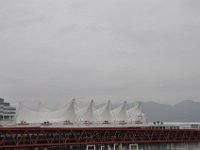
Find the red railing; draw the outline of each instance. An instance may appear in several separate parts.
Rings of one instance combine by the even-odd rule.
[[[51,146],[74,145],[98,144],[131,143],[157,143],[186,142],[200,142],[200,130],[184,129],[161,129],[139,128],[42,128],[38,127],[34,128],[30,128],[0,128],[0,148],[8,148],[31,147],[46,147]]]

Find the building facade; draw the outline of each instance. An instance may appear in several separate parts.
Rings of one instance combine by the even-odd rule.
[[[11,106],[9,102],[5,102],[4,99],[0,98],[0,120],[13,120],[13,119],[16,115],[16,108]]]

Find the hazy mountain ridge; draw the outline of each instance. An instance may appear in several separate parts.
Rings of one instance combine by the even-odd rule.
[[[199,122],[200,120],[200,102],[196,102],[191,100],[185,100],[183,101],[182,101],[173,106],[165,104],[160,104],[152,101],[146,102],[143,103],[143,110],[146,116],[148,122],[149,121],[165,121],[172,122],[170,121],[177,122]]]

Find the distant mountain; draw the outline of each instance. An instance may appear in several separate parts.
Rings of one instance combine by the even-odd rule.
[[[146,116],[148,122],[149,121],[163,121],[172,122],[170,121],[177,122],[200,122],[200,102],[195,102],[191,100],[185,100],[173,106],[165,104],[161,104],[154,102],[144,102],[143,105],[143,110]]]

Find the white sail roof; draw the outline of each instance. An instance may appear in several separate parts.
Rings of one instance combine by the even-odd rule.
[[[118,107],[113,110],[113,112],[115,116],[115,120],[118,121],[128,121],[128,116],[127,107],[127,103],[125,100],[123,104],[122,104]]]
[[[81,122],[82,121],[84,121],[95,122],[96,120],[97,119],[94,111],[95,111],[94,108],[94,102],[95,101],[91,100],[90,104],[81,111],[82,115],[80,115]]]
[[[146,121],[144,114],[142,111],[141,101],[127,111],[127,103],[126,101],[115,109],[111,110],[111,103],[110,99],[105,105],[96,110],[95,109],[93,100],[91,100],[90,104],[85,107],[83,107],[79,108],[76,104],[75,99],[73,99],[70,103],[70,104],[64,107],[57,110],[50,110],[40,103],[38,110],[33,110],[24,105],[20,103],[20,107],[19,107],[16,119],[18,124],[22,121],[24,121],[28,123],[42,123],[46,121],[48,121],[54,123],[60,122],[61,123],[66,121],[69,122],[73,123],[78,122],[89,122],[94,123],[98,122],[103,123],[114,123],[115,121],[121,123],[121,122],[132,123],[141,123],[139,122],[145,123]]]
[[[137,114],[143,113],[142,112],[142,103],[141,102],[137,102],[135,106],[134,106],[128,110],[129,117],[132,117],[136,115]]]
[[[68,120],[71,122],[77,122],[79,120],[76,112],[77,107],[76,106],[75,100],[74,98],[66,111],[64,115],[67,121]]]
[[[67,121],[74,122],[78,121],[78,117],[76,112],[75,109],[75,99],[73,99],[70,104],[70,105],[61,109],[55,111],[49,112],[47,113],[47,117],[46,117],[48,121],[54,122],[58,122]]]
[[[77,109],[77,111],[76,111],[79,118],[81,119],[81,117],[83,114],[84,112],[85,114],[85,110],[86,112],[88,108],[88,104],[87,106],[83,106],[82,108]]]
[[[37,111],[40,112],[48,112],[52,111],[45,106],[45,105],[40,102],[39,104],[38,102],[38,106]]]
[[[142,103],[141,102],[137,102],[135,106],[128,110],[129,118],[130,121],[134,121],[139,122],[143,124],[147,122],[146,121],[145,116],[142,110]]]
[[[24,105],[22,104],[20,104],[17,116],[17,123],[21,123],[19,122],[24,121],[28,123],[43,123],[44,121],[59,122],[65,121],[67,120],[71,122],[75,122],[79,120],[78,119],[75,109],[75,100],[72,100],[71,104],[67,107],[58,110],[52,111],[46,111],[40,112],[32,110]]]
[[[47,113],[43,113],[32,110],[26,106],[21,103],[20,102],[19,107],[16,119],[17,123],[21,123],[19,122],[23,121],[31,123],[39,123],[44,121],[45,119],[45,114]]]
[[[107,103],[107,104],[102,107],[98,109],[96,113],[98,114],[98,121],[105,122],[103,121],[113,122],[114,120],[114,118],[111,112],[111,102],[110,99]]]

